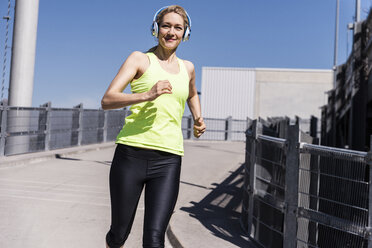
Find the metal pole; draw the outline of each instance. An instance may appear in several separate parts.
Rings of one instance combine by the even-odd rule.
[[[284,217],[283,247],[288,248],[296,248],[297,240],[297,219],[298,197],[299,168],[299,125],[291,125],[288,127],[287,142],[287,152],[285,172],[285,199],[286,209]]]
[[[231,141],[232,137],[232,117],[230,116],[226,119],[225,124],[225,140],[227,141]]]
[[[336,83],[336,68],[337,64],[338,46],[338,39],[339,21],[339,0],[336,0],[336,14],[335,29],[335,33],[334,56],[333,70],[334,72],[333,85],[335,89]]]
[[[249,177],[249,185],[248,190],[249,194],[248,215],[248,221],[247,219],[248,227],[247,229],[249,237],[254,238],[254,233],[255,231],[253,223],[254,200],[254,196],[256,193],[255,183],[256,173],[256,158],[257,142],[257,138],[259,134],[262,134],[263,129],[262,125],[258,120],[254,120],[252,124],[252,130],[250,158]]]
[[[36,47],[37,30],[38,18],[39,0],[16,0],[14,25],[13,36],[12,54],[10,75],[9,98],[8,106],[24,106],[28,107],[32,105],[32,100],[34,77],[34,71]]]
[[[50,140],[50,120],[51,102],[48,102],[40,106],[39,112],[39,116],[38,129],[39,133],[37,139],[37,149],[38,151],[43,150],[47,151],[49,150]]]
[[[370,147],[368,155],[368,163],[367,167],[369,171],[369,186],[368,207],[368,225],[366,228],[366,235],[368,239],[368,248],[372,248],[372,204],[372,134],[370,137]]]
[[[8,105],[13,106],[32,107],[32,102],[34,75],[35,56],[36,50],[36,44],[38,17],[39,0],[16,0],[15,7],[12,50],[10,74],[9,93],[9,98]],[[8,111],[8,132],[27,132],[30,128],[30,116],[31,112],[26,110],[21,111],[13,110]],[[7,154],[25,153],[29,152],[30,142],[30,137],[27,135],[23,136],[17,136],[7,140]]]
[[[45,150],[47,151],[51,149],[51,111],[52,111],[51,107],[51,102],[48,102],[46,105],[46,118],[45,141]]]
[[[107,142],[108,125],[108,121],[109,111],[104,111],[104,118],[103,133],[103,142]]]
[[[192,115],[189,115],[187,121],[187,139],[192,139],[193,135],[193,132],[192,119],[193,118]]]
[[[8,107],[6,101],[3,101],[2,105],[0,105],[1,107],[1,112],[2,110],[0,124],[1,124],[0,129],[0,156],[4,156],[5,154],[5,145],[7,133],[7,119]]]
[[[355,17],[355,22],[359,22],[360,20],[360,10],[361,2],[360,0],[356,0],[356,4]]]
[[[77,106],[79,109],[79,120],[78,137],[78,146],[81,146],[82,145],[83,135],[83,103],[81,103]]]

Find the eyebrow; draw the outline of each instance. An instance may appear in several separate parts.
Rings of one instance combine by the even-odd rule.
[[[172,23],[168,22],[163,22],[160,24],[166,24],[170,25]],[[179,26],[183,27],[183,25],[181,24],[177,24],[179,23],[175,24],[175,26]]]

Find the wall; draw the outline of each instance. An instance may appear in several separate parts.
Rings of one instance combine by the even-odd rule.
[[[275,116],[284,116],[293,117],[296,115],[302,118],[308,118],[312,115],[320,118],[321,112],[320,107],[327,102],[327,97],[326,92],[332,89],[333,83],[333,70],[294,69],[256,69],[255,115],[255,118],[260,117],[265,118]]]
[[[260,117],[264,118],[280,116],[287,116],[292,118],[296,116],[307,119],[312,115],[320,118],[320,106],[325,105],[327,96],[326,92],[332,88],[333,84],[333,70],[293,69],[245,68],[213,67],[202,67],[202,74],[201,100],[202,108],[202,115],[206,117],[221,118],[226,118],[230,116],[234,119],[246,119],[247,117],[252,119]]]
[[[254,118],[254,103],[255,81],[255,74],[254,69],[246,68],[235,68],[213,67],[202,67],[202,74],[201,97],[202,114],[204,117],[217,118],[226,118],[231,116],[235,119],[246,119],[247,117]]]

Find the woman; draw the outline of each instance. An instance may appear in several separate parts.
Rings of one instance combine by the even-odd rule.
[[[110,171],[111,214],[112,218],[111,227],[106,236],[107,247],[113,248],[122,247],[130,232],[138,202],[143,188],[145,185],[145,214],[143,238],[143,247],[164,247],[164,238],[166,229],[177,200],[180,176],[181,157],[183,156],[183,141],[181,125],[185,104],[187,102],[194,120],[194,136],[198,138],[205,132],[205,126],[201,113],[200,103],[195,84],[195,73],[193,63],[176,57],[176,50],[181,41],[187,41],[190,35],[191,19],[181,6],[173,5],[161,9],[155,14],[151,33],[158,38],[158,45],[150,50],[145,54],[137,51],[132,53],[123,64],[102,98],[102,109],[109,109],[121,108],[130,105],[132,114],[126,118],[125,124],[117,137],[117,144]],[[122,93],[130,82],[132,94]]]

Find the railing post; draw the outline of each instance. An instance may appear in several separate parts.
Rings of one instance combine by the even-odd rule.
[[[368,161],[369,179],[369,185],[368,208],[368,225],[367,230],[366,237],[368,237],[368,248],[372,248],[372,134],[370,137],[370,149],[368,155]]]
[[[4,101],[0,107],[1,113],[1,117],[0,136],[0,156],[5,156],[5,146],[7,131],[7,119],[8,107],[6,102]]]
[[[82,130],[83,132],[83,103],[80,103],[80,104],[73,107],[78,109],[78,124],[77,133],[78,137],[77,144],[79,146],[81,146],[83,135]]]
[[[245,128],[246,130],[249,129],[249,128],[251,124],[251,120],[248,116],[246,119],[246,127]]]
[[[286,206],[285,211],[284,218],[283,247],[288,248],[296,248],[297,244],[297,219],[298,197],[298,191],[299,169],[299,124],[295,125],[289,125],[288,129],[287,138],[287,151],[286,156],[285,179],[285,202]]]
[[[125,120],[128,114],[128,117],[131,113],[125,106],[123,109],[124,115],[123,113],[124,119],[123,117],[124,121],[123,126],[125,124]]]
[[[247,230],[249,236],[252,236],[253,224],[253,219],[254,197],[256,190],[255,186],[256,172],[256,158],[257,142],[257,138],[259,134],[262,134],[262,127],[261,123],[256,120],[254,120],[252,124],[252,139],[253,139],[251,147],[250,156],[249,180],[249,186],[248,190],[249,192],[249,197],[248,218],[248,226]]]
[[[317,130],[318,118],[314,117],[316,116],[311,116],[310,123],[310,136],[315,137],[313,138],[317,138]]]
[[[105,113],[103,109],[98,109],[98,114],[97,137],[97,143],[105,142],[104,141],[104,133],[105,117]]]
[[[192,137],[192,130],[191,132],[192,128],[192,115],[189,115],[187,121],[187,139],[191,139]]]
[[[45,104],[40,107],[46,107],[46,113],[45,130],[45,141],[44,139],[45,144],[45,148],[43,148],[47,151],[50,150],[51,132],[51,102],[49,102]]]
[[[312,172],[310,176],[310,184],[309,191],[310,195],[314,196],[316,197],[310,197],[310,200],[309,205],[310,209],[317,211],[319,210],[319,193],[320,177],[320,173],[319,158],[316,156],[311,156],[310,161],[310,171],[313,171]],[[316,223],[315,222],[311,222],[310,221],[308,229],[309,235],[308,241],[309,239],[309,243],[316,244],[318,235],[318,227]],[[314,137],[312,143],[312,144],[319,145],[319,138]]]
[[[232,137],[232,117],[230,116],[226,119],[225,124],[225,140],[230,141],[231,141]]]
[[[39,111],[38,122],[38,128],[37,145],[37,149],[35,149],[39,151],[43,150],[46,150],[45,135],[46,137],[46,118],[47,120],[46,113],[46,105],[49,103],[45,103],[45,104],[38,106],[40,107]]]
[[[104,117],[103,132],[103,142],[107,142],[107,138],[108,122],[108,112],[110,111],[104,111]]]

